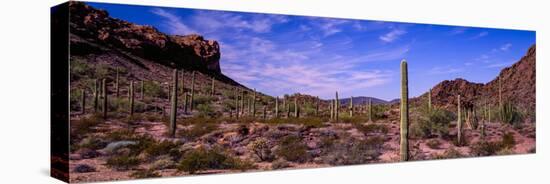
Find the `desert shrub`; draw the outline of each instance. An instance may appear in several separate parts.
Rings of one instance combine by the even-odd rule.
[[[335,144],[330,148],[326,149],[327,153],[323,157],[323,161],[328,164],[333,165],[347,165],[368,163],[370,161],[376,160],[380,156],[382,152],[382,147],[384,143],[384,139],[378,136],[376,137],[370,137],[364,141],[354,140],[347,140],[343,142]]]
[[[140,170],[133,172],[130,176],[134,178],[140,179],[145,178],[154,178],[161,177],[161,175],[157,172],[153,170],[147,169],[145,170]]]
[[[339,116],[339,119],[338,123],[348,123],[357,124],[365,122],[369,121],[368,120],[367,118],[362,116],[358,116],[350,117],[348,113],[342,113],[344,114]]]
[[[514,104],[510,102],[507,102],[503,104],[499,111],[499,116],[502,123],[504,123],[512,125],[517,126],[523,121],[523,116],[522,114]]]
[[[274,156],[273,156],[267,139],[263,138],[259,138],[254,141],[250,143],[249,142],[248,148],[253,151],[254,154],[262,161],[269,161],[273,160]]]
[[[242,136],[244,136],[248,135],[250,131],[248,127],[244,124],[240,124],[242,125],[239,125],[237,129],[237,133]]]
[[[155,143],[144,149],[144,152],[153,157],[169,154],[173,151],[171,150],[177,149],[178,146],[179,145],[170,141],[163,141],[161,142]]]
[[[74,145],[71,145],[71,150],[77,150],[83,148],[88,148],[93,150],[97,150],[105,147],[107,143],[100,139],[95,136],[90,136],[81,140],[78,144]]]
[[[81,119],[77,120],[72,120],[70,125],[71,131],[71,136],[78,138],[82,137],[87,134],[97,132],[94,128],[94,127],[98,125],[104,121],[100,116],[94,114],[94,115],[87,117],[82,117]]]
[[[286,168],[290,167],[290,165],[286,160],[282,159],[278,159],[278,160],[273,161],[271,167],[272,170],[274,170]]]
[[[279,143],[279,148],[276,152],[277,156],[281,157],[289,161],[294,162],[301,162],[299,163],[306,162],[309,158],[309,156],[307,152],[307,146],[301,141],[300,137],[292,135],[284,137]]]
[[[96,65],[95,70],[96,71],[91,73],[95,76],[93,78],[101,79],[106,78],[110,75],[109,74],[116,73],[110,70],[114,70],[109,66],[111,65],[103,64],[98,64],[100,65]]]
[[[107,160],[106,165],[111,168],[113,168],[120,171],[128,170],[136,167],[140,164],[140,160],[137,157],[133,156],[123,155],[119,155],[121,156],[115,156],[111,157]]]
[[[218,125],[214,123],[204,122],[203,123],[199,123],[193,124],[191,128],[187,130],[178,131],[178,135],[181,137],[191,140],[195,140],[200,137],[206,134],[210,133],[218,128]]]
[[[440,109],[434,108],[430,111],[425,111],[416,121],[412,123],[411,127],[411,132],[412,136],[420,138],[426,138],[435,136],[442,137],[448,134],[448,127],[452,119],[454,119],[452,113],[448,111]]]
[[[167,93],[162,87],[159,83],[152,81],[145,81],[144,84],[144,92],[146,96],[151,97],[167,98]]]
[[[514,139],[513,133],[507,132],[509,133],[504,133],[501,138],[501,143],[503,148],[505,148],[509,149],[513,148],[516,144],[515,137]]]
[[[194,104],[198,106],[202,104],[209,104],[216,99],[215,97],[208,95],[195,95],[194,98]]]
[[[381,133],[385,134],[388,133],[389,130],[386,125],[372,124],[367,124],[365,125],[357,123],[353,125],[355,128],[366,135],[368,134],[375,133]]]
[[[234,169],[245,170],[249,169],[254,168],[253,163],[241,160],[237,158],[232,157],[219,148],[214,148],[210,149],[200,148],[190,151],[185,154],[180,162],[177,167],[178,171],[184,171],[193,174],[197,172],[209,169]]]
[[[432,155],[433,159],[444,159],[459,158],[464,156],[459,151],[454,148],[450,148],[446,150],[445,151],[443,154],[437,154],[433,156]]]
[[[266,123],[269,124],[277,125],[284,124],[294,124],[303,125],[307,127],[313,128],[317,128],[325,126],[326,125],[323,125],[324,120],[322,118],[314,117],[305,117],[301,118],[272,118],[267,120]]]
[[[471,146],[471,152],[473,156],[486,156],[493,155],[499,151],[503,148],[502,144],[499,142],[494,142],[482,141],[476,143]]]
[[[439,149],[439,148],[441,144],[441,142],[437,139],[430,139],[432,140],[428,140],[426,143],[427,146],[432,149]]]
[[[384,104],[381,104],[375,105],[373,103],[372,108],[372,120],[375,121],[380,119],[384,119],[387,118],[387,115],[385,114],[384,113],[389,110],[389,106]]]
[[[217,113],[210,104],[199,104],[197,107],[198,113],[199,111],[198,117],[205,117],[216,118],[220,116],[221,115],[218,111]]]
[[[71,91],[70,89],[70,110],[73,111],[80,111],[81,109],[81,100],[82,94],[80,90],[76,89],[72,89]]]

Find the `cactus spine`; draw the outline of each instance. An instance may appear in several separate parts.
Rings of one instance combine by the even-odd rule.
[[[176,127],[176,122],[177,106],[177,102],[178,78],[178,73],[177,69],[174,69],[173,72],[173,81],[171,101],[171,105],[170,122],[170,133],[171,137],[175,137]]]
[[[461,97],[462,96],[458,95],[457,100],[457,142],[460,146],[462,139],[461,141],[462,131],[462,124],[461,120],[462,116],[461,111],[461,103],[460,99]]]
[[[400,120],[401,118],[400,127],[400,153],[401,161],[407,161],[409,157],[408,156],[409,152],[408,141],[408,127],[409,129],[408,120],[409,116],[408,107],[409,106],[408,101],[408,71],[407,62],[404,60],[402,60],[401,65],[401,99]]]
[[[119,85],[119,69],[120,68],[116,67],[116,71],[115,84],[116,97],[118,98],[119,96],[119,90],[120,92]]]
[[[255,117],[256,111],[256,89],[254,88],[253,96],[252,101],[252,117]]]
[[[336,122],[338,122],[339,118],[339,105],[338,92],[336,91],[335,95],[334,108],[334,112],[335,110],[334,115],[335,113],[334,117]]]
[[[132,81],[130,81],[130,116],[132,116],[134,112],[134,82]]]
[[[372,122],[372,100],[373,99],[369,98],[368,105],[368,110],[369,122]]]
[[[354,109],[353,104],[353,95],[350,99],[350,103],[349,108],[350,117],[353,117],[353,107]]]
[[[190,101],[190,111],[193,111],[194,107],[194,101],[195,85],[195,73],[197,72],[193,71],[192,74],[191,92]]]
[[[86,94],[85,89],[82,89],[81,92],[81,113],[84,114],[86,113]]]
[[[103,104],[103,118],[106,119],[107,119],[108,103],[107,89],[106,84],[106,79],[103,79],[102,82],[102,88]]]
[[[211,96],[214,96],[215,92],[215,81],[214,77],[212,77],[211,82]]]
[[[275,118],[278,118],[279,116],[279,107],[278,100],[279,102],[278,97],[278,95],[275,100]]]

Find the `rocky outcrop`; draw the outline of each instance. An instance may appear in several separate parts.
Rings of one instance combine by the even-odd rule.
[[[167,35],[162,33],[152,26],[135,24],[122,20],[110,17],[107,11],[96,9],[81,2],[70,1],[70,33],[97,44],[114,49],[118,49],[125,52],[129,52],[137,56],[172,67],[190,69],[216,73],[221,73],[219,61],[220,59],[220,50],[219,45],[216,41],[210,40],[205,40],[201,35]],[[82,51],[75,50],[73,53],[81,53]],[[83,47],[74,47],[77,48],[85,48]]]
[[[525,110],[531,110],[535,108],[536,99],[536,45],[532,45],[528,50],[525,56],[524,56],[517,62],[511,66],[503,69],[496,78],[486,84],[470,82],[463,79],[446,80],[433,87],[432,92],[432,101],[436,106],[445,107],[456,106],[456,95],[461,94],[463,103],[471,104],[475,103],[482,104],[486,102],[493,105],[497,105],[499,92],[498,87],[499,78],[502,83],[502,95],[503,101],[507,101],[511,102]],[[419,98],[426,98],[425,94]]]

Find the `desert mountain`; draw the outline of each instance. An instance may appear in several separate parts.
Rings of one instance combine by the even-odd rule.
[[[432,88],[432,102],[437,106],[441,106],[443,107],[456,105],[456,96],[460,94],[462,96],[462,100],[467,103],[482,104],[486,103],[493,105],[497,105],[499,96],[498,84],[501,79],[503,101],[507,101],[511,102],[525,110],[531,109],[535,109],[535,87],[536,79],[535,75],[536,51],[536,45],[532,45],[528,50],[526,54],[517,62],[511,66],[503,69],[496,78],[487,83],[474,83],[463,79],[447,80],[443,81]],[[426,93],[419,97],[422,98],[426,98],[427,93]]]

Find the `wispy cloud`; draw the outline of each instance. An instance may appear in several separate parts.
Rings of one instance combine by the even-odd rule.
[[[160,8],[155,8],[151,10],[152,13],[164,18],[164,20],[161,25],[165,27],[169,30],[170,34],[177,34],[181,35],[188,34],[196,33],[197,31],[194,30],[189,27],[185,24],[183,23],[182,18],[172,13]]]
[[[514,62],[503,62],[501,63],[494,63],[486,66],[486,68],[502,68],[510,65]]]
[[[393,29],[389,32],[383,35],[379,36],[379,39],[383,41],[388,43],[392,42],[396,40],[401,36],[407,33],[405,30],[400,29],[396,28],[397,29]]]
[[[476,35],[472,37],[470,37],[471,40],[478,39],[489,35],[489,32],[485,31],[481,32]]]
[[[507,43],[505,44],[500,47],[500,50],[504,51],[508,51],[512,46],[512,44],[511,43]]]
[[[463,68],[459,68],[448,66],[435,66],[437,67],[433,67],[429,72],[429,74],[435,75],[444,74],[450,74],[462,72],[464,70]]]
[[[465,33],[468,28],[464,27],[455,27],[457,28],[453,28],[450,32],[449,34],[452,35],[456,35]]]

